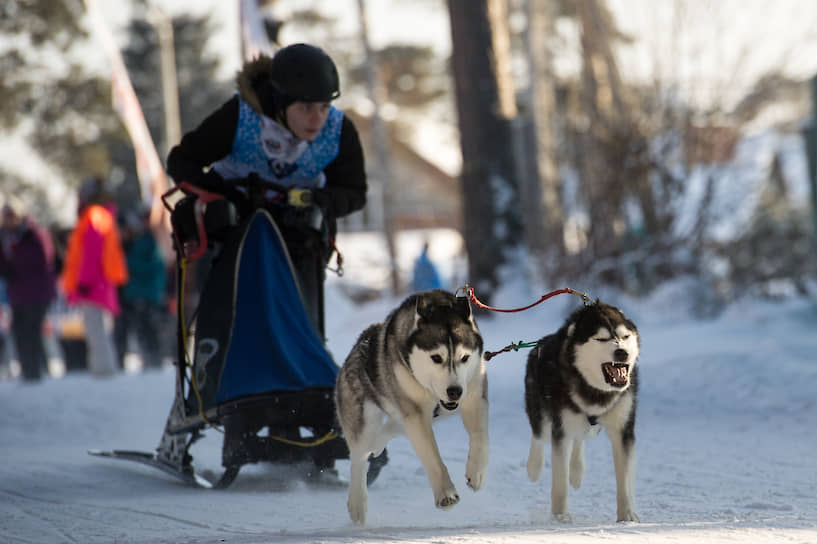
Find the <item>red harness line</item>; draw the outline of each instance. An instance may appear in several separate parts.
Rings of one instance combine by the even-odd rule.
[[[585,305],[589,304],[589,297],[585,294],[574,290],[570,288],[565,288],[552,291],[544,295],[538,300],[524,307],[513,309],[501,309],[489,306],[481,302],[476,298],[473,287],[467,285],[459,289],[466,292],[469,300],[479,307],[485,309],[497,312],[510,313],[524,311],[554,296],[567,293],[576,295],[581,297]],[[521,348],[537,347],[538,342],[521,342],[511,344],[498,351],[492,352],[485,352],[484,356],[486,363],[496,355],[512,350],[517,351]]]
[[[587,304],[590,298],[585,294],[574,290],[570,288],[564,288],[552,291],[544,295],[538,300],[524,307],[513,309],[501,309],[489,306],[481,302],[476,298],[473,287],[467,285],[460,289],[465,291],[471,302],[481,308],[497,312],[509,313],[520,312],[528,309],[554,296],[567,293],[576,295],[581,297],[584,303]]]

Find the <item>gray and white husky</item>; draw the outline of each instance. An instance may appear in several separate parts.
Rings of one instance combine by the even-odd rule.
[[[597,302],[575,311],[557,332],[544,337],[528,357],[525,382],[525,398],[526,410],[532,430],[532,437],[527,465],[528,477],[533,481],[539,480],[544,462],[544,443],[551,440],[552,470],[551,507],[554,517],[561,521],[569,521],[568,504],[568,481],[576,490],[580,487],[585,467],[584,440],[595,436],[603,427],[611,441],[617,488],[617,521],[639,521],[633,502],[633,486],[635,463],[635,422],[638,378],[636,363],[639,355],[640,341],[636,326],[616,307]]]
[[[347,505],[350,517],[354,523],[365,523],[368,498],[366,475],[368,458],[381,452],[392,438],[400,434],[407,436],[428,475],[437,507],[445,509],[459,502],[459,495],[442,460],[432,428],[435,419],[459,412],[469,436],[470,444],[465,474],[467,485],[476,491],[485,483],[489,455],[487,381],[483,356],[483,341],[471,311],[468,299],[440,290],[431,290],[410,295],[380,323],[371,326],[362,333],[339,372],[336,388],[336,402],[339,421],[350,452],[350,487]]]

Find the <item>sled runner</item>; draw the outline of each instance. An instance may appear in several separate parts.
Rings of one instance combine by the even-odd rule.
[[[177,476],[183,481],[203,487],[228,488],[244,464],[264,462],[284,463],[306,468],[302,478],[315,483],[338,481],[333,461],[350,457],[335,416],[334,387],[339,368],[323,345],[323,315],[306,312],[304,286],[322,289],[322,282],[299,277],[273,211],[252,204],[254,192],[283,188],[254,178],[253,184],[227,198],[184,183],[163,195],[163,201],[171,212],[179,296],[177,300],[177,350],[175,396],[156,453],[115,450],[106,452],[90,451],[92,455],[141,462]],[[190,447],[213,427],[223,432],[222,458],[223,474],[211,483],[195,473]],[[185,294],[190,264],[203,265],[208,247],[213,259],[196,308],[189,311]],[[367,480],[372,483],[387,460],[386,452],[371,460]],[[317,259],[325,265],[323,256],[306,252],[296,258]],[[170,199],[180,190],[185,196],[171,204]],[[241,218],[234,200],[242,207]],[[317,299],[322,308],[322,291]]]

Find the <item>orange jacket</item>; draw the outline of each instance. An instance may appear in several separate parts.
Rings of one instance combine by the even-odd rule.
[[[106,308],[115,314],[119,312],[119,303],[117,293],[117,287],[126,283],[128,279],[127,267],[118,230],[112,210],[106,207],[94,204],[87,207],[83,210],[77,224],[69,238],[60,283],[69,303],[90,302]]]

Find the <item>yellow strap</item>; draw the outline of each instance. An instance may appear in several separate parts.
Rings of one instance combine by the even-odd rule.
[[[186,271],[188,259],[182,257],[180,265],[181,270],[179,292],[179,307],[180,325],[185,328],[183,332],[184,340],[184,363],[186,368],[189,368],[191,385],[197,400],[199,411],[199,415],[206,424],[224,435],[224,431],[209,420],[204,413],[201,395],[196,381],[194,369],[187,350],[187,337],[186,322],[184,316],[184,299]]]
[[[336,432],[331,431],[322,437],[312,442],[306,442],[287,439],[282,437],[274,436],[269,436],[270,439],[287,444],[302,447],[315,447],[320,445],[339,436]]]
[[[203,410],[203,405],[199,389],[198,388],[192,363],[188,354],[185,341],[184,349],[185,365],[190,371],[190,380],[192,388],[196,396],[199,408],[199,415],[204,422],[212,428],[223,434],[225,432],[218,427],[207,418]],[[326,435],[311,442],[298,441],[270,435],[270,439],[287,444],[302,447],[316,447],[340,436],[334,431],[329,431]],[[187,327],[184,317],[184,291],[186,270],[188,262],[187,258],[183,258],[180,265],[181,271],[179,293],[179,306],[180,322],[183,327]],[[187,336],[187,332],[185,329],[184,334],[186,340]]]

